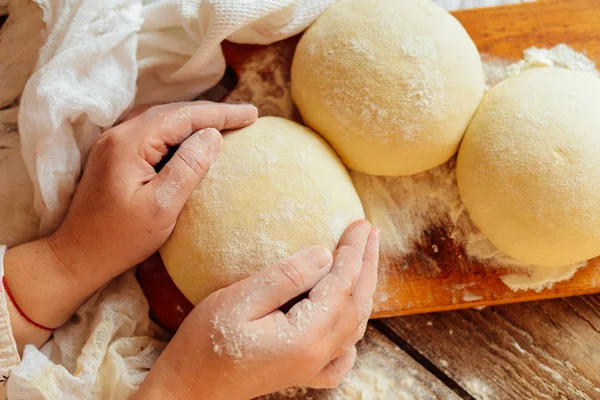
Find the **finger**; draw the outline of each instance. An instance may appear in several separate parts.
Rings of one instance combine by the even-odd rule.
[[[322,369],[320,373],[310,381],[309,380],[308,386],[316,389],[335,388],[341,383],[343,379],[353,367],[356,361],[357,351],[355,346],[352,346],[347,352],[334,359]]]
[[[348,302],[343,313],[344,317],[339,319],[332,330],[333,341],[343,343],[342,348],[353,345],[363,337],[369,317],[371,313],[373,305],[373,295],[376,288],[377,280],[377,271],[379,255],[379,229],[372,228],[368,237],[362,261],[362,266],[361,271]]]
[[[142,191],[148,191],[153,198],[157,208],[162,209],[181,210],[194,189],[216,159],[222,147],[222,136],[216,129],[208,128],[195,133],[183,142],[171,159],[152,180],[142,187]]]
[[[253,295],[249,298],[250,305],[248,317],[250,321],[261,318],[271,313],[292,299],[308,291],[328,273],[331,267],[333,258],[329,250],[320,246],[314,246],[305,250],[300,251],[265,270],[235,284],[233,288]]]
[[[360,272],[365,246],[372,226],[366,221],[362,220],[354,223],[348,228],[340,240],[339,246],[334,255],[333,265],[329,273],[310,291],[308,299],[304,299],[293,307],[287,315],[292,323],[302,323],[300,316],[309,315],[313,326],[321,328],[330,329],[335,325],[346,305]]]
[[[219,103],[192,102],[194,103],[178,103],[150,108],[138,117],[141,121],[141,125],[138,129],[140,140],[146,147],[145,153],[153,154],[152,149],[157,150],[164,155],[166,146],[173,146],[178,144],[195,131],[210,127],[220,131],[224,130],[241,128],[252,124],[258,116],[258,110],[252,105],[236,105]],[[149,162],[158,162],[155,157],[150,157]]]
[[[160,107],[162,111],[174,110],[182,106],[200,105],[207,104],[211,104],[215,103],[210,101],[204,100],[196,100],[198,101],[183,102],[160,104],[161,103],[151,104],[147,104],[139,106],[131,110],[123,115],[119,118],[118,123],[125,122],[138,116],[150,109],[154,107]]]
[[[372,228],[369,234],[365,248],[362,263],[362,268],[356,284],[352,293],[354,301],[359,304],[364,303],[368,300],[372,299],[377,284],[379,255],[380,230],[377,228]]]

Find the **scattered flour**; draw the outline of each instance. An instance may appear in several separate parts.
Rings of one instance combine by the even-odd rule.
[[[557,67],[580,71],[588,72],[600,77],[600,71],[596,70],[596,64],[583,53],[576,52],[574,49],[564,44],[559,44],[550,49],[533,47],[525,50],[523,59],[506,67],[507,76],[513,76],[523,71],[534,68],[547,67]]]
[[[486,86],[486,91],[496,84],[503,80],[507,77],[507,67],[512,63],[505,59],[497,57],[492,55],[486,54],[481,54],[482,64],[484,73],[484,77]]]
[[[518,351],[520,352],[518,353],[524,354],[526,351],[515,341],[513,344],[513,345],[517,350]]]
[[[376,337],[372,337],[367,349],[362,352],[360,346],[356,365],[344,379],[336,391],[326,398],[333,400],[385,400],[389,399],[408,400],[415,400],[439,398],[437,393],[423,381],[421,377],[423,372],[414,368],[414,366],[389,356],[389,347],[381,346],[380,339]],[[395,364],[390,365],[391,361]]]
[[[503,282],[514,291],[531,289],[538,291],[551,286],[556,282],[571,278],[576,271],[587,263],[557,268],[543,268],[526,265],[507,256],[494,247],[472,222],[458,194],[455,172],[455,158],[445,164],[416,176],[392,178],[370,176],[353,172],[352,177],[368,218],[382,230],[382,253],[396,255],[397,268],[404,270],[411,268],[413,261],[412,254],[418,251],[420,264],[431,267],[430,275],[438,275],[440,270],[440,257],[445,257],[449,265],[455,261],[446,257],[456,257],[456,249],[465,251],[458,258],[466,257],[476,262],[492,268],[497,267],[503,269]],[[523,60],[515,63],[487,55],[482,55],[483,67],[488,88],[514,74],[534,67],[563,67],[585,71],[598,75],[594,63],[583,54],[577,52],[562,43],[550,49],[531,48],[525,51]],[[466,301],[481,300],[480,293],[457,288],[459,297]],[[380,284],[385,288],[387,275],[384,271],[380,276]]]
[[[484,298],[480,295],[477,295],[472,293],[468,291],[464,291],[462,297],[464,301],[468,302],[472,302],[481,300]]]
[[[484,383],[478,379],[474,379],[470,380],[466,380],[460,383],[467,389],[467,391],[471,394],[477,399],[484,400],[490,399],[493,394],[492,390]]]

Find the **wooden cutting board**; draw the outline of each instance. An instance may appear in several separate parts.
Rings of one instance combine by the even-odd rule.
[[[513,291],[502,282],[501,276],[508,274],[528,274],[527,270],[504,262],[502,255],[490,256],[491,246],[472,224],[458,197],[454,173],[455,159],[437,168],[413,177],[394,178],[374,177],[353,173],[353,179],[369,219],[382,229],[379,281],[374,305],[373,318],[527,301],[600,292],[600,258],[589,261],[587,266],[580,268],[570,280],[557,283],[551,288],[538,291]],[[479,9],[457,11],[453,13],[468,31],[481,53],[510,61],[521,59],[523,50],[533,46],[548,47],[564,42],[600,64],[600,0],[557,0]],[[249,102],[258,106],[261,115],[276,115],[300,121],[289,92],[290,66],[298,36],[269,46],[254,46],[225,43],[224,50],[228,64],[238,75],[237,87],[222,100],[230,103]],[[159,257],[155,256],[138,268],[138,277],[149,300],[153,315],[164,325],[174,330],[192,308],[170,280]]]

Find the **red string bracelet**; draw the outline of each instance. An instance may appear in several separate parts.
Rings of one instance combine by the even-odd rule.
[[[10,300],[16,309],[23,318],[28,322],[34,326],[40,329],[47,331],[53,331],[53,329],[47,327],[39,324],[34,321],[27,316],[18,305],[15,300],[4,278],[3,276],[2,281],[4,289]]]

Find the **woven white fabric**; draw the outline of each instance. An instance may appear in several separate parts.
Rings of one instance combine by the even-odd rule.
[[[23,157],[35,187],[35,208],[41,219],[40,233],[44,235],[55,229],[64,217],[88,152],[102,128],[111,126],[119,115],[128,108],[134,98],[137,73],[136,52],[137,42],[135,33],[141,28],[141,1],[121,0],[36,0],[44,11],[46,26],[45,42],[39,53],[37,64],[22,93],[19,116],[19,127]]]
[[[139,66],[138,95],[135,103],[151,103],[192,99],[219,81],[225,69],[225,61],[219,44],[226,38],[234,42],[266,44],[280,40],[300,32],[322,13],[334,0],[156,0],[146,2],[143,10],[144,24],[139,35],[139,47],[138,58]]]
[[[167,337],[148,317],[148,306],[132,270],[118,277],[91,298],[68,323],[54,332],[54,337],[39,350],[32,346],[27,346],[21,364],[11,372],[6,391],[10,399],[62,399],[66,400],[97,399],[126,399],[135,391],[164,347]]]
[[[334,0],[142,0],[35,0],[43,9],[45,24],[41,19],[42,13],[32,0],[0,0],[0,12],[9,5],[9,20],[0,34],[0,108],[16,103],[22,90],[21,106],[0,112],[0,242],[12,246],[54,229],[62,220],[91,143],[104,127],[111,126],[132,103],[164,102],[192,98],[217,82],[223,73],[224,62],[219,44],[225,37],[237,42],[270,43],[301,31]],[[12,373],[7,386],[9,399],[125,399],[135,390],[169,338],[148,320],[148,305],[131,271],[112,281],[84,305],[70,322],[56,331],[53,338],[40,350],[28,346],[19,366],[13,369],[15,358],[4,350],[13,340],[8,329],[0,329],[0,375]],[[446,8],[500,3],[504,0],[436,0]],[[9,323],[4,300],[0,295],[0,328]],[[21,142],[17,135],[17,112]]]

